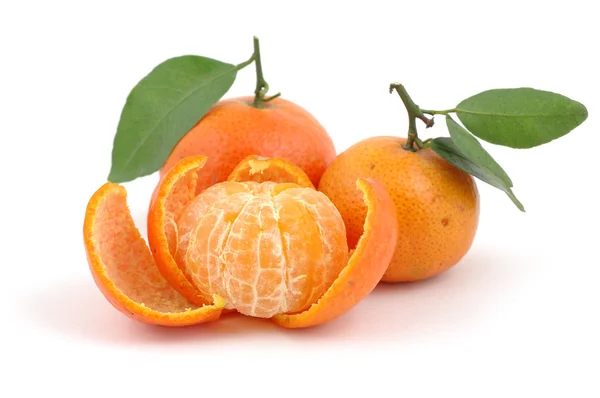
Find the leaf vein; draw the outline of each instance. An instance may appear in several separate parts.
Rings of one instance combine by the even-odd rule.
[[[575,116],[580,114],[578,113],[556,114],[509,114],[495,113],[475,111],[466,110],[458,108],[457,107],[456,111],[474,115],[489,116],[512,117],[526,118],[535,117],[554,117]]]

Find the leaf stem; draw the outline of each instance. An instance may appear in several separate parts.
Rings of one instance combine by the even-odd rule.
[[[390,94],[395,90],[400,97],[408,113],[409,120],[408,135],[407,141],[403,146],[404,149],[410,151],[415,152],[420,149],[424,149],[425,144],[419,139],[416,124],[416,118],[420,119],[426,126],[428,128],[434,126],[434,120],[425,116],[423,111],[414,102],[407,92],[404,86],[399,83],[391,83],[389,89]]]
[[[434,115],[447,115],[451,113],[456,112],[456,110],[454,107],[453,109],[441,110],[442,111],[434,110],[429,110],[421,109],[421,112],[425,114]]]
[[[267,102],[281,95],[280,93],[274,95],[267,99],[265,99],[266,94],[269,90],[269,86],[265,79],[264,80],[262,65],[260,52],[259,39],[254,35],[254,50],[253,59],[255,63],[256,69],[256,88],[254,93],[255,95],[253,103],[253,106],[257,108],[262,108],[264,102]]]
[[[254,62],[255,58],[254,54],[246,61],[236,65],[235,68],[236,71],[238,71],[244,68]]]

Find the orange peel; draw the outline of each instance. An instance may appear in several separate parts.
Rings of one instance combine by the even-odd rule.
[[[175,218],[181,211],[195,196],[198,173],[206,163],[207,158],[203,156],[196,156],[183,159],[170,169],[160,181],[153,193],[150,204],[147,221],[148,241],[159,270],[165,279],[183,296],[196,305],[202,305],[207,304],[200,291],[194,286],[189,275],[185,269],[180,268],[173,256],[177,250],[177,227]]]
[[[250,155],[241,161],[234,169],[228,177],[227,181],[243,182],[250,181],[259,182],[294,183],[302,187],[315,188],[307,174],[298,166],[284,158],[271,158],[254,155]]]
[[[127,195],[124,187],[110,182],[100,187],[92,196],[87,205],[83,228],[84,244],[89,265],[94,281],[106,299],[118,310],[129,317],[144,323],[166,326],[186,326],[218,320],[225,301],[216,295],[214,305],[197,306],[184,298],[163,278],[156,265],[148,247],[134,223],[127,205]]]
[[[385,271],[394,252],[397,235],[397,223],[395,205],[381,182],[373,179],[359,178],[357,182],[357,187],[363,194],[367,212],[364,224],[364,231],[346,266],[324,295],[306,311],[298,314],[283,314],[274,316],[271,320],[280,326],[291,328],[300,328],[312,326],[327,322],[344,314],[354,307],[376,287]]]

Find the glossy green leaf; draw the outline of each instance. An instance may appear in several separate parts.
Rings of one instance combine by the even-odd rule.
[[[113,145],[111,170],[107,180],[118,183],[130,181],[140,177],[154,173],[162,167],[175,145],[231,87],[237,75],[236,66],[205,57],[191,55],[168,59],[156,67],[133,88],[129,95],[122,111]]]
[[[477,178],[505,192],[513,202],[521,211],[525,211],[523,206],[513,193],[511,187],[484,164],[480,164],[475,160],[463,153],[454,143],[451,138],[446,137],[434,138],[430,143],[430,148],[447,161],[457,167],[463,170]]]
[[[486,168],[502,181],[506,186],[511,187],[513,186],[511,179],[503,169],[482,146],[480,142],[470,133],[456,122],[448,115],[446,117],[446,122],[452,141],[466,157],[472,160],[473,162]]]
[[[495,89],[483,92],[466,99],[459,103],[455,109],[458,117],[462,123],[471,133],[488,142],[515,148],[530,148],[547,143],[568,133],[585,121],[588,114],[586,107],[580,103],[560,94],[528,88],[518,88],[514,89]]]

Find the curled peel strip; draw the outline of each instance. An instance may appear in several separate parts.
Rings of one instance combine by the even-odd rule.
[[[144,323],[167,326],[184,326],[208,322],[218,319],[225,304],[222,298],[216,296],[214,305],[195,305],[179,294],[160,273],[149,248],[134,223],[127,205],[127,195],[124,187],[113,183],[106,183],[95,192],[88,203],[83,229],[84,241],[89,266],[95,282],[108,301],[116,308],[127,316]]]
[[[363,192],[367,213],[364,224],[364,231],[346,266],[324,295],[306,311],[298,314],[281,314],[272,318],[273,322],[281,326],[289,328],[299,328],[312,326],[324,323],[334,319],[346,313],[356,305],[374,289],[385,272],[394,253],[397,240],[397,222],[395,206],[391,198],[381,182],[373,179],[361,178],[357,181],[357,188]]]

